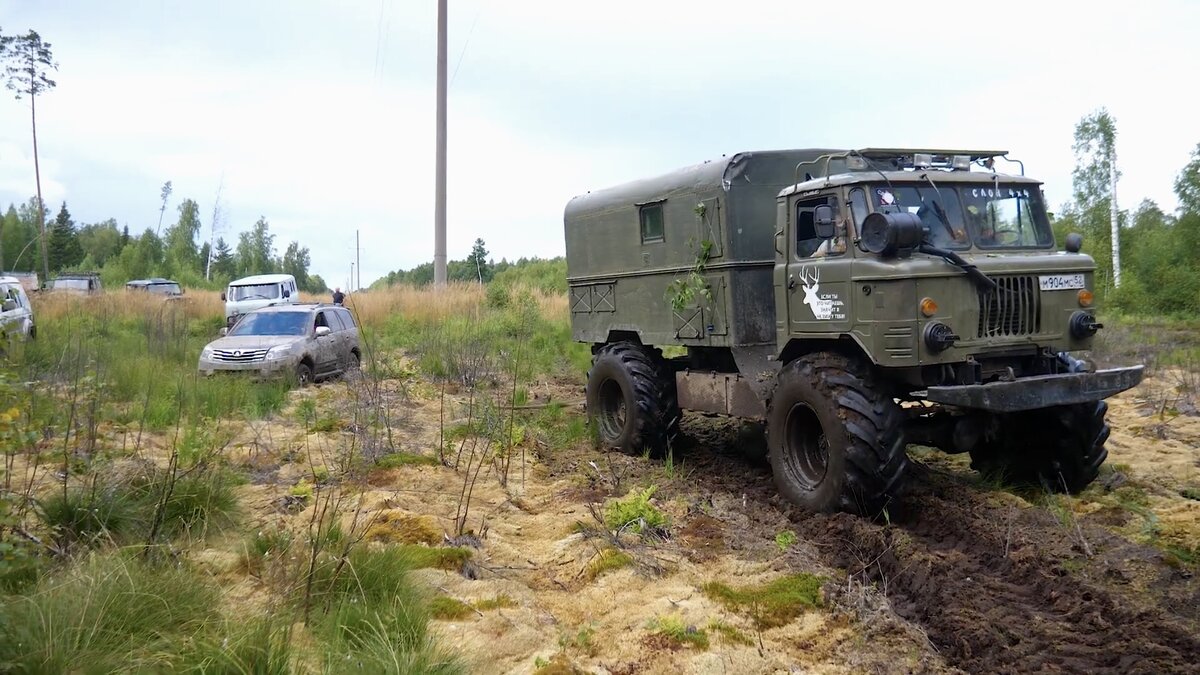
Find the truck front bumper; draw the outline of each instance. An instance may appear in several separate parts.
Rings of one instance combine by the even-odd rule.
[[[1055,406],[1076,404],[1104,399],[1136,386],[1143,378],[1143,365],[1087,372],[1026,377],[1012,381],[973,385],[933,386],[915,394],[918,398],[942,404],[1001,413],[1019,412]]]

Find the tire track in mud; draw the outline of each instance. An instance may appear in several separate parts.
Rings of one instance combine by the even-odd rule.
[[[949,663],[974,671],[1005,672],[1065,671],[1070,672],[1200,673],[1200,640],[1189,630],[1187,622],[1156,607],[1135,607],[1106,587],[1067,572],[1057,556],[1044,550],[1069,536],[1061,525],[1040,523],[1023,512],[1001,513],[964,494],[963,488],[951,488],[946,495],[918,497],[904,524],[889,528],[845,514],[793,518],[800,532],[819,546],[831,564],[878,584],[900,616],[921,626]]]
[[[1077,559],[1080,543],[1072,542],[1073,534],[1043,509],[991,504],[977,488],[942,480],[931,486],[928,477],[918,478],[905,512],[886,525],[847,514],[806,514],[781,504],[766,469],[743,459],[710,451],[714,438],[701,432],[691,442],[703,446],[688,454],[699,490],[744,495],[760,508],[783,512],[800,536],[815,546],[826,563],[883,589],[897,615],[921,627],[948,663],[971,672],[1200,673],[1200,643],[1191,620],[1167,610],[1159,598],[1131,597],[1102,582],[1109,563],[1095,559],[1099,577],[1069,572],[1065,561]],[[1122,551],[1132,545],[1094,527],[1085,535],[1100,547]]]

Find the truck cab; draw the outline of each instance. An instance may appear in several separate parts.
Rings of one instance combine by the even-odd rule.
[[[294,276],[289,274],[268,274],[251,276],[233,281],[221,295],[225,305],[226,327],[232,327],[242,315],[263,307],[281,304],[295,304],[299,302],[299,295]]]

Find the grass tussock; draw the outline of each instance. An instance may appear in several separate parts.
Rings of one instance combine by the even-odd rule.
[[[728,608],[751,618],[759,629],[775,628],[787,624],[806,611],[820,607],[822,603],[821,594],[822,578],[804,573],[782,577],[765,585],[736,588],[716,581],[705,584],[702,589],[705,595]]]
[[[441,542],[444,536],[443,531],[431,517],[411,515],[400,511],[390,510],[378,513],[371,525],[367,530],[365,537],[368,541],[375,541],[392,544],[422,544],[433,546]]]

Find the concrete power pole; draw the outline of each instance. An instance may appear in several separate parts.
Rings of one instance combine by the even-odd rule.
[[[445,286],[447,279],[446,222],[446,156],[447,118],[446,113],[447,95],[447,0],[438,0],[437,72],[435,201],[435,233],[434,278],[435,287]]]
[[[1117,185],[1118,179],[1115,142],[1114,138],[1110,153],[1110,173],[1111,187],[1110,210],[1112,249],[1113,279],[1114,287],[1119,289],[1121,281],[1120,260],[1119,225],[1119,216],[1117,196]]]

